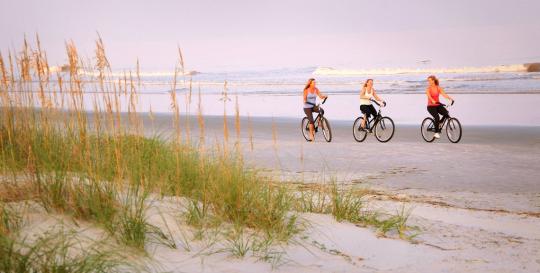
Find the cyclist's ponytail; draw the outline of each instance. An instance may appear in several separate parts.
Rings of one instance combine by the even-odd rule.
[[[432,75],[431,74],[428,78],[428,79],[432,79],[437,87],[438,85],[439,87],[439,81],[436,76]]]
[[[310,87],[312,82],[316,80],[314,78],[310,78],[307,83],[303,90],[304,91]]]

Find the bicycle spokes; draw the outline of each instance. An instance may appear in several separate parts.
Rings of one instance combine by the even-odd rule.
[[[379,121],[381,129],[384,130],[386,129],[386,125],[384,120],[380,120],[382,121]]]
[[[446,130],[447,136],[449,140],[453,143],[456,143],[460,141],[462,135],[462,131],[461,126],[459,120],[458,120],[454,118],[450,118],[447,125]]]
[[[381,142],[386,142],[390,140],[393,136],[395,127],[392,119],[388,117],[381,117],[377,123],[375,123],[374,128],[375,137]]]

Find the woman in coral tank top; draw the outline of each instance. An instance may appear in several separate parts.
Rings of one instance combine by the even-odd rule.
[[[441,95],[452,102],[454,102],[452,98],[444,92],[444,89],[439,86],[439,80],[434,76],[432,75],[428,77],[428,83],[429,85],[426,90],[426,94],[428,99],[428,104],[427,109],[429,113],[433,116],[436,132],[434,136],[436,138],[440,138],[441,127],[439,129],[439,123],[450,117],[447,110],[444,106],[440,104],[439,99],[439,95]],[[440,120],[439,114],[443,116],[443,120]]]

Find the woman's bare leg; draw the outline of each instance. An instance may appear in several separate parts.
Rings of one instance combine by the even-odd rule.
[[[314,125],[310,123],[309,126],[310,136],[310,140],[313,141],[314,141]]]
[[[367,114],[362,115],[364,116],[363,120],[362,121],[361,128],[364,129],[366,128]]]

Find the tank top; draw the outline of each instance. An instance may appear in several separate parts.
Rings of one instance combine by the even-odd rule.
[[[429,97],[431,98],[428,98],[428,106],[438,106],[439,104],[439,97],[440,91],[438,86],[434,86],[429,88]],[[437,103],[432,103],[431,99],[432,99]]]
[[[311,108],[315,106],[316,102],[316,99],[317,95],[315,90],[312,94],[308,89],[307,94],[306,102],[312,103],[313,105],[306,103],[304,103],[304,108]]]
[[[367,90],[369,89],[366,89],[364,94],[365,95],[363,96],[367,98],[363,98],[361,97],[360,101],[361,105],[371,105],[372,103],[370,99],[374,98],[373,97],[373,89]]]

